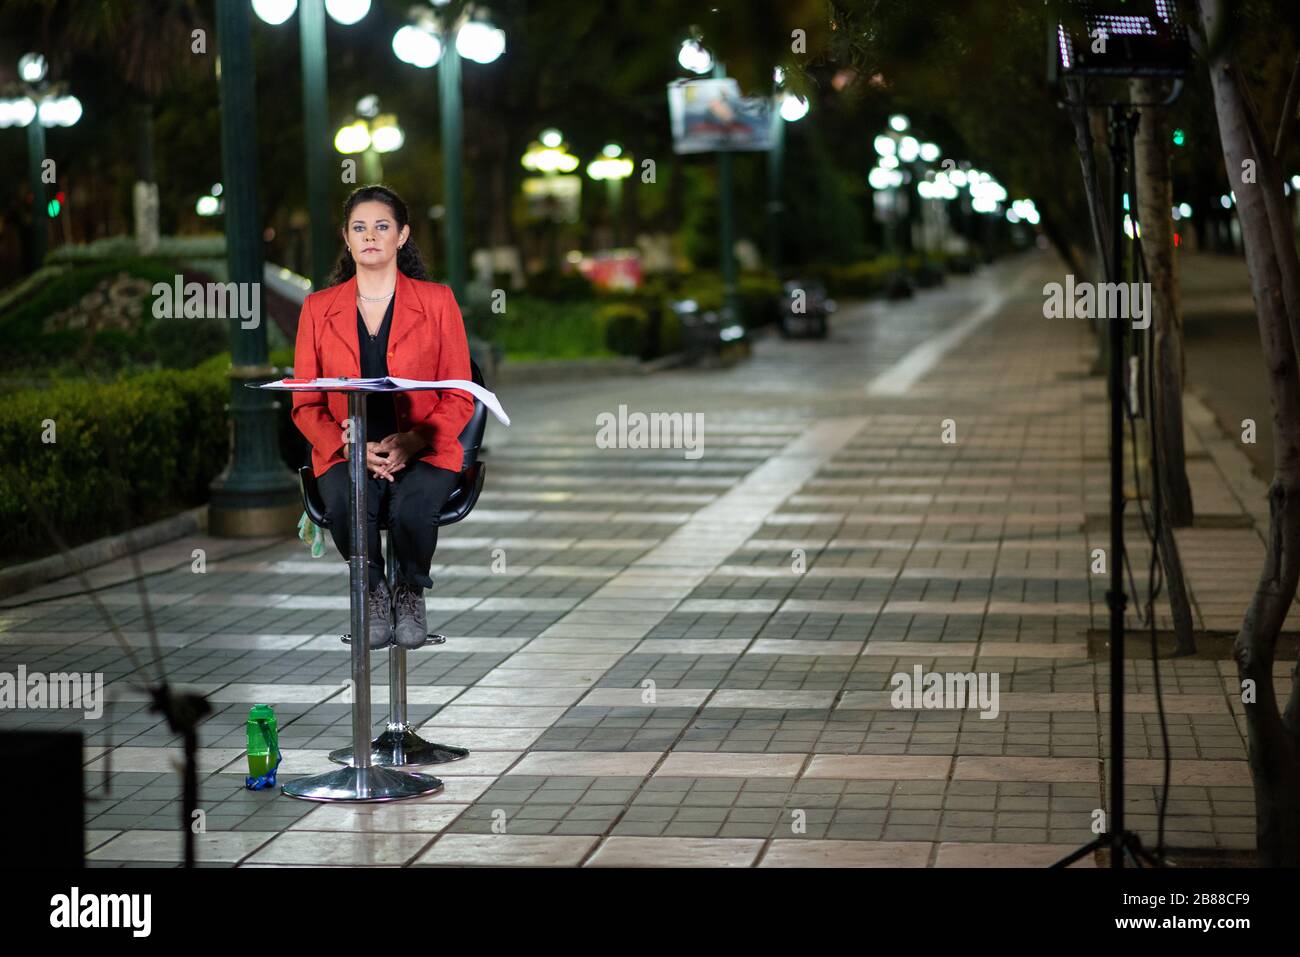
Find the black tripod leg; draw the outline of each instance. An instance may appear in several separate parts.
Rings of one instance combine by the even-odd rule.
[[[189,868],[195,867],[194,814],[197,808],[197,733],[193,727],[184,732],[184,773],[182,809],[184,840],[184,867]]]
[[[1107,839],[1104,835],[1079,848],[1060,860],[1049,866],[1053,869],[1058,868],[1065,868],[1091,854],[1107,844]]]

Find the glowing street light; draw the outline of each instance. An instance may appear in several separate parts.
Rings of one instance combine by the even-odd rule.
[[[504,53],[506,46],[505,32],[484,21],[471,20],[465,23],[456,34],[456,49],[461,56],[483,65],[492,63]]]
[[[252,8],[258,18],[271,25],[279,25],[287,21],[297,9],[297,0],[252,0]]]
[[[277,26],[286,22],[298,9],[298,0],[252,0],[251,6],[256,16],[268,25]],[[324,8],[330,17],[342,25],[352,25],[366,16],[371,6],[371,0],[324,0]],[[320,0],[306,0],[309,4]]]
[[[400,61],[422,69],[428,69],[436,65],[442,54],[442,44],[440,39],[432,33],[416,25],[407,25],[397,29],[392,41],[392,49]]]
[[[868,181],[874,190],[883,190],[900,186],[903,181],[902,173],[895,169],[889,169],[877,166],[868,173]]]
[[[630,176],[634,169],[634,164],[631,159],[621,155],[621,148],[611,143],[603,149],[601,157],[589,163],[587,167],[587,173],[594,180],[617,182]]]
[[[38,114],[40,125],[47,127],[69,127],[73,125],[81,118],[83,111],[80,101],[74,96],[56,96],[42,99],[39,105]]]
[[[678,54],[678,63],[683,68],[699,75],[706,74],[712,70],[714,64],[712,56],[698,41],[692,38],[683,41]]]
[[[806,116],[810,107],[807,99],[787,92],[781,100],[780,117],[787,122],[796,122]]]
[[[398,125],[394,114],[382,114],[369,120],[362,118],[340,128],[334,136],[335,150],[346,155],[363,154],[366,178],[374,183],[384,179],[379,154],[394,152],[404,144],[404,133]],[[378,98],[374,97],[374,106],[378,108]],[[368,97],[361,102],[372,99]]]
[[[1022,220],[1036,226],[1040,221],[1040,216],[1032,200],[1027,198],[1013,201],[1007,212],[1007,220],[1013,223]]]
[[[45,79],[47,72],[47,64],[44,56],[37,53],[28,53],[19,58],[18,65],[19,76],[23,83],[34,85]]]
[[[351,25],[365,17],[371,6],[371,0],[325,0],[325,8],[330,17],[342,25]]]
[[[570,173],[578,167],[579,159],[568,152],[561,135],[558,130],[548,130],[543,132],[539,141],[534,141],[526,150],[521,161],[525,169],[543,174]]]
[[[891,129],[900,133],[907,131],[910,126],[910,121],[905,115],[899,114],[895,114],[889,118],[888,122]]]
[[[371,129],[371,147],[378,153],[389,153],[400,149],[404,143],[404,132],[394,121],[386,123],[378,123]]]
[[[334,146],[337,151],[344,154],[360,154],[371,147],[371,139],[368,126],[364,120],[358,120],[339,129],[334,138]]]

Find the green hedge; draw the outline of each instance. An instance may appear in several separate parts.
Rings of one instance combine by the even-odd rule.
[[[190,372],[164,371],[143,374],[106,385],[71,381],[46,390],[21,390],[8,394],[0,407],[0,557],[17,562],[53,552],[53,544],[30,503],[37,496],[61,535],[71,544],[122,531],[208,499],[208,484],[227,463],[229,436],[227,412],[228,380],[215,362]],[[48,420],[53,422],[55,442],[41,440]]]
[[[973,268],[971,257],[957,254],[931,253],[927,254],[912,254],[905,257],[894,254],[883,255],[846,265],[818,264],[802,268],[802,273],[823,280],[831,296],[848,297],[862,297],[898,293],[903,286],[912,285],[923,288],[942,284],[947,273],[969,273]]]
[[[620,355],[642,357],[650,351],[652,330],[648,312],[642,306],[629,302],[612,302],[599,307],[595,318],[604,330],[606,348]]]
[[[615,354],[606,345],[605,330],[598,316],[599,304],[596,300],[554,302],[515,292],[508,296],[504,313],[492,315],[492,342],[501,347],[508,361],[527,361],[541,359],[566,359],[611,356]]]

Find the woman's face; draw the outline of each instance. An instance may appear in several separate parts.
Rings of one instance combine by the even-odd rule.
[[[358,268],[369,268],[384,267],[395,259],[398,248],[408,240],[409,226],[398,226],[392,209],[385,203],[378,201],[366,201],[356,204],[342,235]]]

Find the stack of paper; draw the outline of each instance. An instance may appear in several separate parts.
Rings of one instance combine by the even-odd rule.
[[[479,400],[506,426],[510,426],[510,420],[494,393],[469,380],[447,380],[427,381],[384,376],[377,378],[356,378],[340,377],[336,378],[296,379],[288,378],[262,384],[260,388],[296,391],[356,391],[375,392],[420,391],[443,389],[458,389],[468,392]]]

